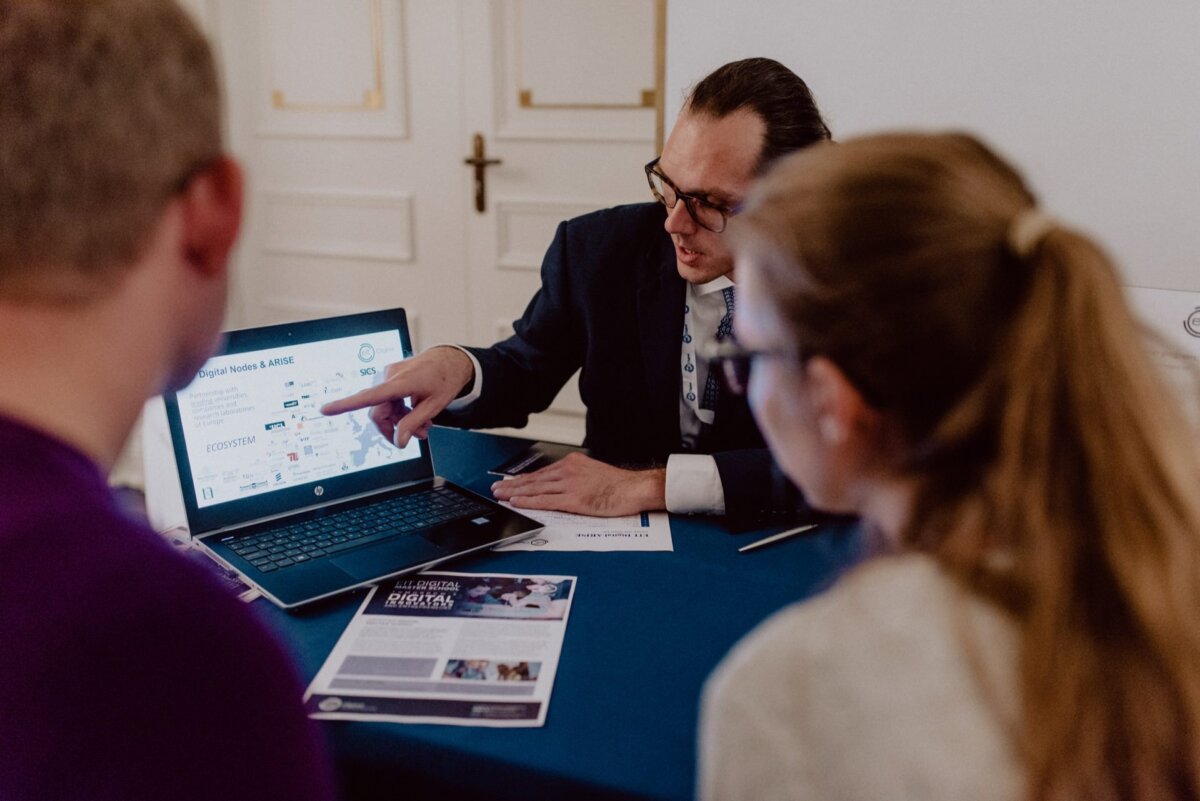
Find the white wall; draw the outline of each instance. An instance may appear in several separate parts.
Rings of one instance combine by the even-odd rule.
[[[1096,236],[1120,262],[1127,284],[1200,291],[1200,46],[1200,1],[1158,0],[1138,4],[1117,0],[1002,0],[889,0],[822,2],[807,0],[670,0],[668,10],[667,85],[668,126],[687,87],[724,61],[762,54],[786,63],[809,83],[836,138],[893,128],[964,129],[980,135],[1019,166],[1049,211]]]

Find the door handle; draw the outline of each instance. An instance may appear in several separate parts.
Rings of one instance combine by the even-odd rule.
[[[492,159],[486,158],[485,140],[481,133],[475,133],[473,139],[473,156],[464,159],[464,163],[474,168],[475,199],[475,207],[477,212],[482,213],[486,211],[486,175],[485,171],[488,166],[499,165],[503,163],[500,159]]]

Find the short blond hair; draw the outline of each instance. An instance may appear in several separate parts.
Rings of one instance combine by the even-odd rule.
[[[89,298],[113,284],[137,258],[169,198],[196,172],[222,153],[220,91],[212,54],[203,34],[174,0],[0,0],[0,298]]]

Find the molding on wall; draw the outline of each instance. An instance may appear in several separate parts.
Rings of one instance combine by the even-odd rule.
[[[323,60],[333,70],[346,63],[347,47],[355,48],[354,55],[368,52],[369,75],[349,77],[345,100],[306,99],[296,87],[286,88],[273,57],[278,47],[303,47],[309,43],[289,43],[277,34],[278,20],[272,17],[272,4],[263,0],[259,6],[256,34],[259,44],[259,88],[256,94],[257,135],[263,137],[310,137],[403,139],[408,137],[408,124],[403,12],[400,0],[369,0],[369,25],[363,26],[360,40],[349,42],[325,41],[319,48],[305,47],[304,60]],[[346,9],[330,4],[327,13],[344,14]]]
[[[349,190],[324,190],[267,188],[259,191],[261,200],[260,217],[263,231],[261,251],[268,254],[319,256],[403,263],[414,261],[415,227],[413,213],[414,197],[409,192],[380,192]]]
[[[657,112],[653,101],[646,105],[645,91],[654,92],[656,75],[649,75],[643,86],[634,87],[629,103],[607,103],[581,102],[540,104],[533,102],[534,90],[524,85],[532,77],[525,74],[521,50],[523,17],[520,0],[503,0],[489,8],[493,30],[495,86],[495,136],[496,140],[639,142],[653,143]],[[655,36],[650,38],[651,46],[657,47],[660,40]]]
[[[551,199],[533,200],[499,199],[494,202],[496,217],[496,266],[502,269],[530,271],[539,271],[546,249],[552,240],[555,229],[559,222],[611,205],[604,201],[555,200]],[[545,218],[540,232],[527,243],[522,243],[515,226],[523,217],[527,219],[539,217]]]
[[[256,305],[261,308],[280,313],[279,322],[288,322],[359,313],[369,311],[368,307],[353,304],[313,301],[273,296],[266,298]],[[261,325],[269,323],[258,323]]]

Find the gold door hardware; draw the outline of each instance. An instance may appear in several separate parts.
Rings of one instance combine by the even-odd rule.
[[[642,89],[640,102],[634,103],[546,102],[534,101],[532,89],[521,89],[518,93],[518,103],[521,108],[538,109],[583,110],[613,110],[647,108],[656,108],[657,100],[657,92],[653,89]]]
[[[473,138],[473,156],[464,159],[464,163],[474,168],[475,195],[475,207],[478,213],[486,212],[486,186],[485,169],[490,166],[503,164],[501,159],[488,159],[485,155],[485,141],[482,133],[476,133]]]

